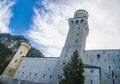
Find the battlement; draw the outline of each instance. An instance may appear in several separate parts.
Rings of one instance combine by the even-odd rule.
[[[26,46],[29,50],[31,47],[31,45],[30,44],[26,42],[22,42],[21,45],[22,46]]]
[[[88,12],[82,9],[77,10],[74,14],[74,18],[80,18],[84,17],[88,18],[89,16]]]

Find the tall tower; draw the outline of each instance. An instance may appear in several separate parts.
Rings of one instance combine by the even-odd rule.
[[[28,43],[24,42],[22,42],[18,50],[15,55],[12,59],[10,63],[9,63],[7,67],[3,73],[2,76],[9,77],[13,77],[22,60],[22,57],[26,56],[27,53],[31,47]]]
[[[86,38],[89,32],[88,23],[88,15],[87,11],[86,11],[82,9],[79,10],[77,10],[74,14],[74,18],[71,18],[67,21],[69,21],[69,29],[65,44],[61,53],[60,57],[54,70],[53,73],[52,79],[50,80],[49,84],[59,84],[59,79],[61,79],[63,72],[64,63],[65,65],[67,62],[71,57],[71,56],[76,49],[78,51],[80,56],[84,55],[83,54],[84,49],[85,51]]]

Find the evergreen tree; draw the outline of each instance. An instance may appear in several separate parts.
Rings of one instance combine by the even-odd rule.
[[[83,75],[84,71],[83,67],[84,65],[80,57],[80,60],[79,58],[79,54],[77,50],[76,50],[71,57],[71,61],[70,59],[69,62],[64,66],[63,70],[64,74],[63,73],[64,78],[59,81],[59,84],[84,84],[85,77]]]

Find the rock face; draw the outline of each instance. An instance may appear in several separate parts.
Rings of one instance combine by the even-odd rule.
[[[25,38],[25,37],[21,35],[22,36],[18,35],[12,35],[7,33],[3,33],[1,34],[0,35],[0,59],[3,59],[1,60],[0,61],[0,75],[2,73],[7,65],[11,60],[20,46],[20,43],[23,42],[28,42],[29,44],[29,40]],[[33,47],[32,46],[29,52],[28,51],[27,57],[44,57],[44,55],[38,50]]]

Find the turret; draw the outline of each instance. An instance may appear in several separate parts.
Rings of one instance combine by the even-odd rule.
[[[9,63],[7,67],[3,73],[2,76],[11,77],[13,77],[20,64],[22,60],[22,57],[25,57],[28,52],[29,51],[31,47],[30,44],[26,43],[27,42],[22,42],[18,50],[15,55],[12,59],[10,63]]]

